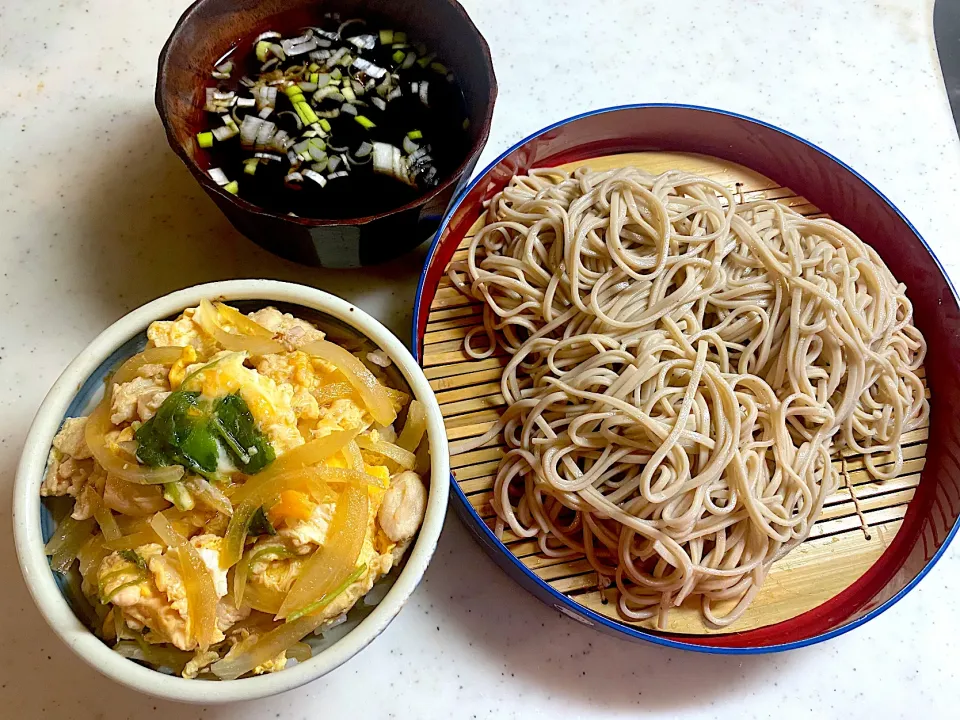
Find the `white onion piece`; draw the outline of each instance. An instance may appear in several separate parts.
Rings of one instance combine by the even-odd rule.
[[[370,34],[361,35],[348,38],[347,42],[352,44],[361,49],[368,50],[373,49],[376,43],[376,39],[374,35]]]
[[[273,113],[274,109],[273,107],[265,107],[258,113],[258,117],[265,120]]]
[[[244,147],[253,147],[256,143],[259,131],[261,126],[265,121],[256,116],[246,115],[240,127],[241,142]]]
[[[271,31],[266,31],[257,36],[253,42],[254,47],[258,42],[265,40],[270,39],[282,38],[280,32]]]
[[[342,171],[334,172],[327,175],[327,179],[329,180],[348,176],[349,173]]]
[[[412,140],[409,137],[405,136],[403,140],[403,150],[408,154],[412,154],[416,152],[420,147]]]
[[[429,107],[428,100],[428,93],[429,81],[422,81],[419,85],[419,96],[420,100],[424,105]]]
[[[224,126],[215,128],[211,131],[216,140],[221,142],[236,136],[238,132],[235,125],[233,126]]]
[[[340,108],[341,112],[351,115],[356,116],[358,113],[355,107],[349,103],[345,103]]]
[[[207,173],[215,183],[220,186],[226,186],[229,182],[227,176],[221,168],[210,168]]]
[[[390,91],[386,97],[386,101],[390,101],[394,100],[402,95],[402,90],[398,87]]]
[[[374,147],[369,143],[365,141],[360,145],[355,153],[354,153],[356,157],[365,157],[369,155]]]
[[[328,158],[328,169],[330,172],[334,172],[340,163],[341,161],[339,156],[333,156]]]
[[[240,108],[254,107],[256,104],[256,100],[253,98],[237,98],[236,102],[236,106]]]
[[[303,81],[297,83],[297,84],[303,92],[315,92],[318,88],[318,84],[310,82],[301,82]]]
[[[307,178],[317,183],[320,187],[324,187],[327,183],[327,179],[323,177],[320,173],[310,169],[302,170],[302,175]]]
[[[401,69],[408,69],[413,66],[416,61],[416,54],[412,51],[407,53],[404,59],[401,64]]]
[[[374,106],[378,109],[382,111],[386,111],[386,103],[382,98],[376,97],[371,99]]]
[[[379,79],[385,76],[387,73],[386,69],[379,66],[363,58],[356,58],[353,63],[353,67],[372,78]]]
[[[409,176],[408,164],[400,149],[387,143],[373,142],[373,160],[374,172],[389,175],[410,185],[415,185]]]

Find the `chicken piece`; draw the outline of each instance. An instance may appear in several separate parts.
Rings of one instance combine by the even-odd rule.
[[[220,655],[215,651],[211,650],[203,651],[198,650],[195,655],[185,666],[181,674],[185,679],[192,679],[196,678],[199,672],[218,660]]]
[[[404,471],[393,477],[389,488],[385,493],[378,512],[378,522],[388,537],[396,543],[400,543],[413,537],[423,520],[427,502],[427,491],[419,476],[413,471]]]
[[[147,336],[152,345],[157,347],[172,346],[184,347],[189,345],[195,349],[200,360],[204,360],[211,357],[220,350],[214,338],[206,333],[193,319],[196,308],[185,309],[181,316],[173,321],[155,321],[148,327]]]
[[[138,562],[132,562],[127,553],[113,553],[102,560],[98,576],[103,600],[114,605],[114,611],[120,611],[128,628],[138,632],[148,629],[147,642],[161,643],[168,642],[183,650],[192,650],[197,644],[188,638],[185,618],[187,610],[186,594],[179,572],[179,564],[175,559],[164,555],[160,544],[148,544],[137,549]]]
[[[250,615],[251,611],[250,607],[244,607],[238,610],[231,599],[221,599],[217,605],[217,625],[220,631],[225,633],[234,625],[238,622],[245,619]]]
[[[147,570],[119,553],[112,554],[103,561],[99,575],[100,583],[104,588],[104,597],[121,609],[127,626],[136,631],[147,630],[146,641],[153,643],[170,643],[182,650],[196,649],[196,641],[188,636],[187,627],[189,608],[178,552],[174,550],[164,550],[158,543],[142,546],[136,550]],[[227,594],[226,571],[219,568],[219,550],[223,539],[213,535],[198,535],[190,540],[212,575],[218,598]],[[235,608],[223,608],[224,622],[242,614]],[[223,641],[224,635],[220,631],[214,642]],[[137,582],[131,583],[131,575],[142,578]],[[218,607],[218,630],[221,613]]]
[[[250,318],[274,334],[274,338],[284,344],[290,352],[310,342],[324,339],[325,335],[311,324],[288,313],[281,313],[277,308],[270,306],[249,314]]]
[[[149,377],[137,377],[130,381],[122,384],[114,384],[111,402],[111,422],[115,425],[132,422],[137,419],[145,419],[138,415],[138,408],[142,397],[145,407],[149,407],[155,400],[156,394],[168,391],[168,385],[165,378],[160,379]],[[154,409],[160,406],[157,402]]]
[[[155,414],[166,398],[172,395],[170,391],[157,388],[158,389],[147,391],[138,397],[136,410],[140,420],[145,422],[151,419]]]
[[[78,460],[90,459],[92,455],[86,443],[85,437],[86,417],[66,418],[63,424],[53,441],[53,447],[63,454]]]
[[[95,465],[93,460],[79,461],[69,456],[63,456],[57,449],[52,449],[48,458],[48,468],[40,490],[41,496],[61,496],[66,495],[77,497],[80,493],[94,469]]]

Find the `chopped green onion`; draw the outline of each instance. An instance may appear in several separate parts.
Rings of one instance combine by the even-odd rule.
[[[223,187],[225,191],[234,195],[238,194],[239,186],[237,181],[232,181]]]
[[[341,93],[346,100],[351,103],[356,101],[356,95],[353,89],[348,85],[344,85],[341,90]]]
[[[303,98],[303,92],[301,88],[295,84],[293,84],[287,87],[286,87],[284,91],[291,100],[294,103],[298,102],[297,97]]]
[[[354,117],[355,121],[365,128],[370,129],[377,126],[373,122],[363,115],[358,115]]]
[[[330,604],[335,598],[347,590],[353,583],[357,582],[366,571],[367,565],[364,563],[357,567],[342,583],[332,590],[326,593],[314,602],[309,604],[302,608],[291,613],[284,619],[286,623],[292,622],[304,616],[314,613]]]
[[[401,65],[401,69],[408,69],[413,66],[416,61],[416,54],[412,51],[407,53]]]
[[[314,111],[306,102],[301,100],[300,102],[295,102],[294,108],[304,124],[311,124],[318,121],[319,119]]]
[[[204,148],[208,148],[213,146],[214,140],[212,132],[199,132],[196,137],[199,147]]]
[[[403,31],[397,31],[393,33],[393,42],[398,43],[403,43],[407,41],[407,34]]]
[[[407,133],[407,137],[413,140],[419,140],[423,138],[423,133],[419,130],[413,130]]]
[[[319,119],[319,124],[322,129],[327,132],[331,132],[331,125],[327,119]]]
[[[465,118],[462,124],[463,129],[465,130],[469,128],[470,124],[469,118]]]
[[[257,167],[259,164],[259,158],[251,158],[244,161],[244,173],[249,175],[253,175],[256,173]]]
[[[257,58],[261,63],[266,62],[268,54],[271,48],[271,43],[264,41],[258,41],[255,47],[255,53]]]
[[[395,63],[401,63],[407,55],[401,50],[397,50],[393,53],[392,58]]]
[[[309,82],[319,86],[319,72],[310,72],[309,75]]]
[[[341,72],[340,68],[334,68],[331,72],[330,74],[332,79],[336,80],[340,80],[342,76],[342,72]]]
[[[435,58],[435,54],[431,53],[417,60],[418,65],[422,68],[426,68]]]
[[[446,67],[442,63],[436,62],[430,63],[430,68],[439,73],[445,75],[448,71]]]
[[[308,72],[313,73],[318,72],[320,67],[317,63],[313,62],[311,62],[308,67]]]
[[[394,33],[392,29],[383,29],[379,31],[379,37],[381,44],[386,45],[391,44],[394,39]]]

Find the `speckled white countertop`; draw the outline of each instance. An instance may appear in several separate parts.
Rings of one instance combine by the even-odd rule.
[[[348,297],[408,337],[414,288],[424,250],[383,268],[362,272],[308,270],[277,260],[236,234],[168,149],[152,104],[156,55],[187,0],[130,3],[117,0],[0,2],[0,173],[0,500],[0,716],[7,718],[194,718],[234,720],[277,718],[661,717],[666,718],[956,718],[960,668],[960,547],[956,546],[909,597],[870,624],[827,643],[782,655],[723,658],[613,640],[559,616],[516,587],[481,551],[451,515],[433,563],[413,599],[381,638],[344,667],[298,691],[249,705],[207,709],[160,703],[113,685],[75,658],[48,629],[28,597],[17,568],[9,525],[13,472],[28,426],[44,394],[71,358],[102,328],[137,305],[173,289],[204,281],[236,277],[280,278],[314,285]],[[902,209],[959,281],[960,150],[940,78],[931,24],[932,0],[671,0],[467,0],[463,2],[492,47],[500,88],[493,129],[481,167],[512,143],[549,122],[590,108],[636,101],[685,102],[725,108],[778,124],[821,145],[866,175]]]

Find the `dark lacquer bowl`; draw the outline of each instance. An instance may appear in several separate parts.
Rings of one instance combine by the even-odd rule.
[[[160,54],[155,101],[171,147],[238,231],[268,251],[301,264],[328,267],[352,267],[382,263],[411,250],[432,234],[449,202],[470,175],[488,137],[497,91],[497,86],[488,45],[457,0],[198,0],[184,12]],[[332,220],[293,217],[259,207],[223,190],[207,176],[210,161],[208,153],[196,145],[195,135],[206,128],[205,89],[210,83],[210,73],[217,60],[239,41],[272,28],[297,28],[317,22],[324,12],[339,12],[343,18],[360,17],[404,30],[434,49],[456,76],[466,101],[470,149],[451,175],[442,179],[439,185],[412,202],[390,211],[365,217]]]
[[[533,543],[497,538],[485,495],[487,478],[496,470],[498,446],[452,456],[452,494],[457,511],[489,554],[512,578],[549,605],[583,623],[624,637],[713,653],[752,653],[786,650],[828,639],[865,623],[905,596],[942,556],[960,523],[960,382],[960,307],[953,287],[929,247],[899,210],[860,174],[816,146],[775,126],[728,112],[682,105],[636,105],[594,111],[554,124],[526,138],[500,156],[467,186],[447,213],[428,256],[418,290],[413,323],[414,352],[437,393],[451,441],[483,432],[486,426],[469,414],[488,412],[499,401],[484,387],[498,382],[496,363],[488,359],[480,372],[471,374],[455,338],[478,314],[449,287],[441,287],[447,265],[490,201],[516,173],[626,153],[653,151],[697,154],[740,166],[773,182],[758,189],[789,188],[800,210],[814,206],[850,228],[873,247],[906,288],[914,308],[914,321],[928,342],[925,381],[932,397],[929,426],[904,439],[904,471],[894,482],[854,484],[864,525],[857,516],[857,500],[841,499],[826,507],[808,550],[817,563],[801,585],[773,582],[777,600],[769,606],[779,611],[782,603],[811,600],[803,609],[785,619],[724,634],[660,632],[617,616],[615,603],[598,601],[595,575],[577,562],[540,561]],[[843,587],[835,588],[833,577],[848,570],[847,546],[873,549],[854,575],[844,575]],[[477,384],[477,399],[468,394],[472,382]],[[790,192],[771,196],[790,199]]]

